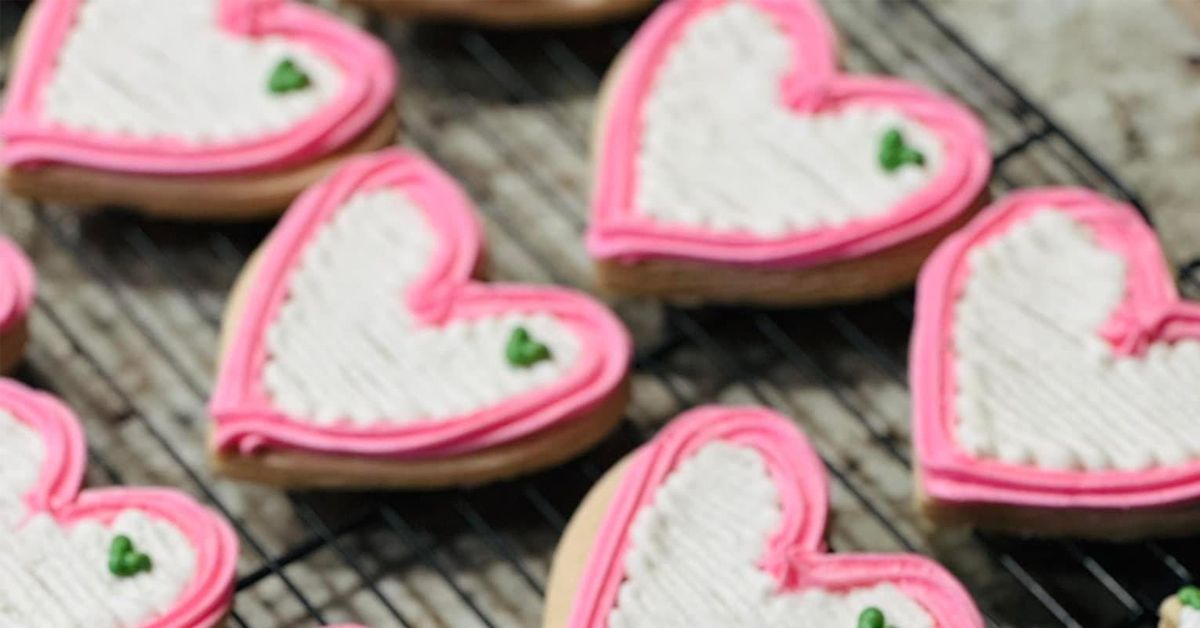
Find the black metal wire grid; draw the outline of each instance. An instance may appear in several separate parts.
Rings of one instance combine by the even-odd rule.
[[[1200,544],[1187,540],[1118,545],[1076,542],[1030,542],[979,534],[927,530],[913,519],[907,486],[912,463],[907,442],[905,345],[912,320],[912,295],[859,306],[803,311],[663,308],[645,304],[619,304],[641,341],[635,364],[637,400],[621,430],[595,451],[565,467],[495,487],[422,494],[339,495],[298,493],[286,496],[285,509],[264,513],[251,502],[280,498],[259,490],[237,487],[210,478],[189,434],[203,428],[211,358],[223,292],[269,225],[189,226],[151,222],[114,212],[83,219],[66,207],[23,206],[47,248],[63,254],[38,269],[53,278],[80,275],[90,284],[76,297],[44,288],[37,303],[34,348],[20,378],[76,400],[82,414],[108,417],[88,424],[94,483],[157,480],[194,491],[234,522],[244,548],[231,623],[242,626],[281,625],[360,619],[382,626],[536,626],[552,548],[573,508],[606,468],[682,409],[715,400],[756,401],[796,417],[820,449],[834,489],[833,549],[895,549],[932,554],[956,572],[980,602],[991,626],[1152,627],[1158,602],[1200,570]],[[481,206],[496,256],[512,260],[499,275],[586,286],[586,263],[576,250],[585,219],[587,145],[594,96],[604,68],[634,29],[633,23],[570,33],[506,34],[377,23],[372,27],[392,43],[407,74],[402,102],[407,138],[459,175]],[[827,0],[841,31],[851,69],[903,75],[955,94],[983,114],[996,142],[993,192],[1042,183],[1088,185],[1142,206],[1138,198],[1045,112],[980,55],[924,0]],[[162,470],[143,472],[109,436],[129,431]],[[143,360],[179,386],[166,399],[151,390],[151,382],[128,375]],[[1200,293],[1199,260],[1181,271],[1181,282]],[[325,569],[347,578],[312,578]]]

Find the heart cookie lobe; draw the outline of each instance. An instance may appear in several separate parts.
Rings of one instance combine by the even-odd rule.
[[[1200,306],[1180,300],[1155,235],[1133,208],[1086,190],[1062,188],[1023,191],[1002,199],[939,249],[921,275],[910,371],[914,396],[914,435],[923,510],[937,521],[972,524],[1028,535],[1066,535],[1119,539],[1193,532],[1200,523],[1200,442],[1189,429],[1200,409],[1200,391],[1189,381],[1200,369]]]
[[[240,217],[279,210],[347,153],[371,150],[390,142],[396,126],[390,106],[396,87],[396,68],[383,44],[317,10],[280,0],[46,0],[30,8],[22,29],[14,72],[0,122],[0,157],[8,189],[22,195],[90,204],[124,204],[177,217]]]
[[[0,235],[0,375],[9,372],[21,359],[28,340],[27,315],[33,301],[35,290],[35,277],[32,265],[15,243]]]
[[[962,586],[936,563],[911,555],[835,555],[824,552],[827,493],[823,466],[810,446],[789,420],[763,408],[709,406],[687,412],[610,472],[593,489],[571,521],[555,555],[547,598],[545,628],[717,626],[741,627],[810,625],[853,626],[873,608],[891,625],[948,628],[982,627],[982,618]]]
[[[6,567],[5,587],[0,587],[0,614],[7,623],[20,626],[171,627],[216,625],[226,614],[232,599],[238,540],[228,524],[184,494],[165,489],[109,488],[80,491],[86,460],[86,446],[77,420],[61,402],[9,380],[0,381],[0,523],[6,529],[0,537],[0,560]]]
[[[817,3],[809,0],[678,0],[665,3],[637,34],[607,81],[607,97],[599,115],[597,178],[587,242],[604,286],[619,294],[643,294],[694,301],[735,301],[792,304],[853,300],[887,293],[911,284],[930,249],[977,208],[992,165],[983,128],[970,112],[947,98],[895,79],[839,74],[833,32]]]
[[[350,486],[439,486],[485,482],[557,463],[593,445],[618,423],[627,397],[626,375],[632,347],[627,331],[611,312],[588,297],[560,288],[484,283],[475,279],[481,270],[482,233],[469,201],[455,183],[428,160],[406,151],[391,150],[355,160],[302,197],[286,216],[240,279],[226,322],[224,357],[211,407],[214,420],[213,454],[218,467],[231,476],[283,485]]]

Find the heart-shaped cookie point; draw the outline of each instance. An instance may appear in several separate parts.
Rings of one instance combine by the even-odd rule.
[[[33,266],[17,245],[0,235],[0,375],[10,371],[21,360],[28,338],[27,315],[34,299],[35,281]]]
[[[593,489],[573,517],[556,553],[547,594],[546,628],[644,628],[668,626],[874,626],[876,621],[899,628],[971,628],[983,626],[982,618],[962,586],[936,563],[911,555],[827,554],[823,542],[828,504],[824,468],[809,444],[788,419],[763,408],[710,406],[686,412],[608,474]]]
[[[1084,189],[1046,189],[1018,192],[998,202],[940,248],[921,275],[911,369],[919,482],[926,512],[939,521],[970,523],[1028,534],[1063,534],[1116,538],[1185,533],[1200,525],[1200,440],[1189,435],[1200,405],[1200,389],[1186,382],[1200,369],[1200,306],[1180,300],[1154,234],[1133,208]]]
[[[911,284],[924,258],[937,242],[968,218],[984,194],[992,162],[983,127],[967,109],[945,97],[895,79],[842,74],[837,69],[834,33],[814,0],[677,0],[665,3],[639,31],[608,78],[608,98],[598,121],[597,179],[586,246],[598,264],[601,283],[616,293],[654,295],[688,300],[745,301],[791,304],[853,300],[886,293]]]
[[[119,204],[190,217],[282,209],[303,186],[317,180],[342,154],[373,149],[391,140],[396,125],[390,107],[396,88],[396,68],[384,44],[318,10],[283,0],[44,0],[31,7],[25,21],[0,123],[0,162],[7,170],[6,182],[15,193],[80,203]]]
[[[237,477],[289,485],[424,486],[480,482],[552,464],[583,450],[604,436],[622,416],[631,343],[623,326],[607,309],[589,298],[562,288],[483,283],[477,280],[483,235],[468,199],[448,176],[422,157],[398,149],[356,159],[304,195],[290,210],[239,281],[225,325],[226,346],[211,408],[214,418],[214,457],[222,471]]]
[[[10,380],[0,379],[0,525],[0,563],[5,566],[5,586],[0,588],[0,607],[7,624],[23,626],[71,626],[163,628],[218,625],[230,608],[238,552],[236,535],[226,522],[182,493],[161,489],[123,487],[80,490],[86,463],[86,446],[76,418],[59,401]]]

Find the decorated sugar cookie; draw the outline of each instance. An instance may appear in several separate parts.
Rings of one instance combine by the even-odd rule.
[[[87,454],[83,436],[75,416],[56,399],[0,378],[0,522],[0,564],[5,565],[4,586],[0,587],[0,623],[15,626],[86,626],[90,628],[145,627],[195,627],[216,625],[227,613],[232,597],[237,554],[237,537],[224,521],[180,492],[154,488],[111,488],[80,490]]]
[[[835,36],[816,1],[810,0],[670,0],[642,27],[607,80],[597,131],[597,175],[587,247],[597,262],[601,285],[619,294],[660,296],[683,301],[754,302],[783,305],[852,300],[887,293],[911,284],[925,256],[942,237],[964,222],[979,204],[992,165],[983,127],[964,107],[920,87],[889,78],[841,74],[837,69]]]
[[[964,588],[936,563],[914,555],[827,554],[823,543],[828,505],[824,468],[806,440],[786,418],[761,408],[708,406],[686,413],[605,476],[584,501],[570,523],[553,560],[544,628],[784,627],[797,626],[928,628],[982,628],[983,620]]]
[[[597,442],[619,422],[627,397],[626,376],[632,343],[623,326],[606,308],[586,297],[561,288],[480,283],[482,234],[469,200],[448,176],[423,158],[399,149],[356,159],[304,195],[288,213],[240,278],[226,319],[224,356],[211,408],[215,422],[212,441],[215,464],[230,476],[283,485],[344,486],[435,486],[478,483],[545,467],[569,458]]]
[[[27,313],[33,301],[35,282],[33,268],[28,260],[16,245],[0,235],[0,374],[8,372],[21,360],[28,337],[28,332],[26,323]]]
[[[1154,234],[1131,207],[1083,189],[1025,190],[1001,200],[939,248],[921,275],[911,367],[919,487],[925,511],[936,520],[968,523],[1026,534],[1061,534],[1114,538],[1195,532],[1200,526],[1200,439],[1193,428],[1200,411],[1200,305],[1181,301]]]
[[[1200,588],[1192,585],[1181,588],[1177,594],[1165,600],[1160,609],[1160,628],[1200,628]]]
[[[360,5],[401,17],[440,20],[453,20],[485,25],[508,27],[533,26],[579,26],[633,15],[652,6],[656,0],[350,0]]]
[[[369,151],[391,143],[397,125],[391,110],[397,71],[384,44],[318,10],[285,0],[40,0],[30,7],[21,31],[15,64],[0,122],[0,160],[7,188],[21,196],[92,204],[120,204],[174,217],[242,218],[281,211],[302,189],[322,176],[348,153]]]

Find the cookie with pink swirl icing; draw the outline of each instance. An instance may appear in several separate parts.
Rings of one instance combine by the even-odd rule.
[[[1066,535],[1115,539],[1193,533],[1200,528],[1200,440],[1193,427],[1200,410],[1200,389],[1193,380],[1200,371],[1200,304],[1181,300],[1155,235],[1132,207],[1084,189],[1053,188],[1021,191],[999,201],[939,248],[921,274],[911,361],[918,485],[924,511],[936,521],[971,524],[1028,535]]]
[[[556,287],[481,282],[483,234],[469,200],[453,180],[425,158],[402,150],[390,150],[353,160],[298,199],[243,273],[226,316],[223,358],[213,399],[213,458],[218,468],[233,477],[292,486],[439,486],[480,483],[542,468],[568,459],[597,442],[619,422],[626,402],[631,340],[623,325],[609,310],[586,296]]]
[[[985,623],[963,586],[936,563],[915,555],[828,554],[824,545],[828,498],[824,467],[805,438],[788,419],[763,408],[707,406],[687,412],[606,475],[588,495],[569,524],[552,564],[544,628],[654,628],[692,626],[752,627],[769,626],[891,626],[898,628],[978,628]]]
[[[581,26],[633,15],[652,6],[656,0],[350,0],[356,4],[399,17],[435,20],[449,20],[484,25],[510,28],[530,26]]]
[[[640,29],[607,79],[596,131],[596,179],[587,244],[604,287],[618,294],[658,296],[681,301],[746,302],[787,305],[856,300],[888,293],[910,285],[931,249],[979,208],[992,163],[983,126],[964,106],[926,89],[896,79],[839,73],[834,32],[816,0],[668,0]]]
[[[87,456],[83,434],[73,413],[57,400],[10,380],[0,379],[0,524],[6,531],[0,538],[0,564],[5,564],[5,584],[0,589],[0,621],[6,625],[103,628],[198,627],[216,625],[226,614],[232,599],[238,540],[226,522],[182,493],[166,489],[117,487],[80,490]]]
[[[32,266],[29,261],[15,244],[0,235],[0,375],[9,371],[21,360],[28,337],[27,314],[34,298],[35,279]]]
[[[6,188],[20,196],[90,205],[124,205],[171,217],[234,219],[277,213],[348,154],[373,150],[391,143],[397,126],[391,105],[396,88],[396,68],[386,47],[374,38],[314,8],[286,0],[41,0],[30,7],[18,37],[18,48],[0,122],[0,164]]]

